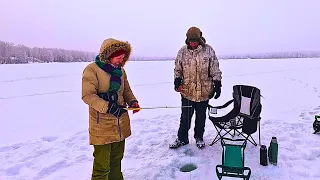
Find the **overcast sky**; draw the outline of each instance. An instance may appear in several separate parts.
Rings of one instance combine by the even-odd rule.
[[[62,48],[97,52],[103,40],[110,37],[129,41],[133,47],[133,54],[141,56],[175,56],[180,47],[184,45],[185,33],[190,26],[198,26],[209,44],[214,47],[218,54],[285,51],[306,50],[320,50],[320,0],[223,0],[98,0],[0,0],[0,40],[29,46]]]

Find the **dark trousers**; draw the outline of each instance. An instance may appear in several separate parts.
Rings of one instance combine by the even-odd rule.
[[[196,117],[195,118],[194,138],[197,139],[203,139],[203,135],[205,130],[206,112],[209,100],[208,101],[198,102],[194,102],[187,99],[181,96],[182,107],[183,106],[193,106],[190,108],[182,108],[182,110],[180,120],[180,124],[178,132],[178,137],[180,141],[184,141],[184,142],[188,141],[188,132],[190,128],[191,124],[191,120],[195,110]]]
[[[94,145],[94,152],[93,154],[94,158],[92,174],[91,180],[123,180],[123,175],[121,171],[121,162],[123,158],[124,155],[125,141],[120,141],[122,142],[115,142],[110,144],[100,145]]]

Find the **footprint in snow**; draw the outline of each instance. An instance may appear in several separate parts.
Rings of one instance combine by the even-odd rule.
[[[315,92],[318,92],[318,89],[315,87],[313,88]]]
[[[312,111],[308,113],[311,115],[316,115],[317,113],[317,111]]]
[[[305,113],[303,112],[298,116],[304,118],[305,117]]]
[[[92,159],[92,157],[88,157],[87,155],[81,155],[75,158],[75,162],[73,164],[83,163],[84,162],[91,161]]]
[[[27,163],[19,163],[21,164],[17,164],[11,167],[10,167],[6,170],[6,174],[9,176],[15,176],[19,175],[21,169],[27,165]]]
[[[154,140],[150,142],[149,141],[149,145],[153,146],[158,145],[159,145],[164,141],[160,140]]]
[[[126,154],[129,154],[127,155],[132,154],[133,155],[134,154],[138,154],[140,149],[139,146],[141,145],[136,144],[132,144],[132,145],[128,147],[128,152],[131,152]]]
[[[79,150],[84,151],[89,151],[90,150],[88,146],[81,146],[79,149]]]
[[[71,165],[69,162],[68,164],[66,160],[61,160],[57,162],[48,166],[43,168],[37,175],[37,178],[35,179],[41,179],[59,170],[69,167]]]
[[[318,174],[313,175],[314,178],[320,179],[320,173],[316,173]]]
[[[52,142],[58,139],[60,137],[52,136],[48,136],[40,138],[42,139],[42,141]]]
[[[274,120],[268,119],[267,119],[263,121],[264,125],[271,124],[275,123],[272,121]]]
[[[29,155],[20,160],[20,162],[23,162],[35,159],[36,158],[47,154],[51,152],[53,150],[51,149],[44,149],[42,150],[36,150],[34,151]]]
[[[82,134],[86,134],[87,132],[87,130],[82,130],[84,131],[80,131],[75,134],[75,136],[81,135]]]
[[[319,158],[320,158],[320,150],[314,150],[312,151],[308,154],[306,159],[309,160],[315,160]]]
[[[305,112],[302,113],[298,116],[304,120],[310,120],[310,117],[309,119],[308,114],[307,116]]]
[[[306,120],[310,120],[310,117],[308,116],[303,117],[302,119]]]
[[[299,171],[294,174],[297,174],[299,176],[304,177],[302,178],[306,178],[310,177],[310,174],[308,172],[304,171]],[[301,178],[296,178],[299,179]]]
[[[0,147],[0,152],[5,152],[14,150],[18,149],[23,145],[21,144],[13,144],[15,145],[8,146]]]
[[[290,156],[289,158],[286,154],[282,154],[284,155],[281,155],[281,159],[284,161],[290,161]]]
[[[71,148],[79,146],[79,143],[81,143],[85,141],[86,141],[87,137],[88,136],[78,136],[80,137],[76,137],[65,140],[61,143],[65,144],[68,148]]]
[[[188,156],[194,156],[194,151],[191,149],[186,149],[183,153]]]

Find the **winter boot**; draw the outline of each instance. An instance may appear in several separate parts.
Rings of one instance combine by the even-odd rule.
[[[170,150],[171,149],[175,149],[181,146],[183,146],[189,144],[189,141],[184,141],[186,142],[182,141],[181,141],[177,138],[173,143],[169,145]]]
[[[205,146],[205,141],[204,143],[203,139],[196,139],[196,145],[199,149],[203,149]]]

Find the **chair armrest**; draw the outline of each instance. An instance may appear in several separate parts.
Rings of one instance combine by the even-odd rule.
[[[230,100],[223,105],[221,106],[214,106],[208,105],[209,110],[211,108],[222,109],[227,107],[235,100],[231,99],[233,100]]]
[[[232,119],[237,117],[236,116],[240,113],[237,112],[237,109],[234,108],[229,112],[225,115],[224,116],[216,117],[210,116],[213,114],[218,114],[217,111],[217,109],[222,109],[227,107],[232,103],[234,102],[233,98],[232,100],[230,100],[223,105],[221,106],[214,106],[208,105],[208,114],[209,118],[211,121],[220,122],[229,122],[231,118]]]

